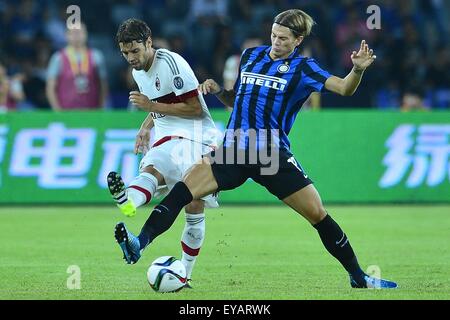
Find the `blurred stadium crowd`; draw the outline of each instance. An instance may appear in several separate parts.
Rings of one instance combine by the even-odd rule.
[[[322,67],[339,76],[345,76],[351,68],[350,53],[359,47],[360,40],[366,39],[378,57],[376,64],[368,71],[357,94],[351,98],[324,94],[321,100],[322,108],[343,108],[348,107],[394,109],[450,109],[450,52],[449,37],[450,1],[444,0],[319,0],[80,0],[76,1],[28,0],[0,0],[0,95],[7,96],[7,109],[16,110],[50,109],[50,105],[45,94],[47,71],[52,54],[66,45],[65,31],[68,5],[75,4],[81,8],[81,18],[88,28],[88,44],[103,54],[109,88],[108,98],[105,104],[107,109],[128,109],[128,92],[135,87],[129,69],[115,42],[115,33],[120,22],[131,17],[141,18],[147,22],[152,30],[155,45],[168,48],[182,55],[192,66],[200,82],[208,78],[213,78],[223,83],[224,68],[228,58],[235,59],[250,40],[270,45],[270,31],[274,15],[288,8],[299,8],[310,14],[317,22],[314,32],[304,43],[302,49],[306,55],[314,57]],[[368,6],[374,4],[381,8],[381,30],[368,30],[366,22],[370,15],[366,11]],[[219,102],[210,96],[209,107],[220,107]]]

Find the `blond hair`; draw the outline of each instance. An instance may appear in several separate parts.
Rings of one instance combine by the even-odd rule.
[[[299,9],[291,9],[280,13],[274,18],[274,23],[281,25],[290,29],[296,37],[302,36],[305,37],[310,35],[313,26],[316,24],[312,17],[303,11]]]

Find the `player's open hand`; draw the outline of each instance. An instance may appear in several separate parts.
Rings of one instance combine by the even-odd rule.
[[[353,64],[356,68],[360,70],[364,70],[368,67],[375,61],[376,57],[373,50],[369,48],[369,47],[365,40],[362,40],[359,52],[353,51],[351,57]]]
[[[150,101],[150,99],[145,95],[137,91],[131,91],[129,97],[129,101],[135,106],[145,111],[151,112],[154,103]]]
[[[198,86],[198,90],[204,95],[209,94],[207,93],[215,94],[219,93],[221,91],[221,87],[213,80],[212,79],[208,79]]]
[[[145,128],[141,128],[137,134],[135,143],[134,152],[136,154],[140,153],[145,155],[148,151],[149,150],[150,136],[150,130]]]

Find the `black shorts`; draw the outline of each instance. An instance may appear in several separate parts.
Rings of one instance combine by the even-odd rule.
[[[285,150],[281,150],[276,153],[264,158],[258,157],[252,159],[246,150],[239,162],[236,154],[236,149],[222,146],[218,149],[205,156],[212,161],[211,165],[213,174],[218,185],[218,191],[231,190],[236,188],[243,184],[249,177],[258,183],[263,186],[271,193],[282,200],[305,187],[313,182],[306,174],[299,163],[295,159],[291,152]],[[227,157],[226,154],[233,151],[233,156]]]

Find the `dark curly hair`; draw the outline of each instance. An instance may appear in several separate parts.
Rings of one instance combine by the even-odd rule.
[[[145,22],[141,20],[132,18],[125,21],[119,26],[116,36],[117,43],[130,43],[134,41],[141,43],[145,43],[148,38],[152,36],[151,30]]]

